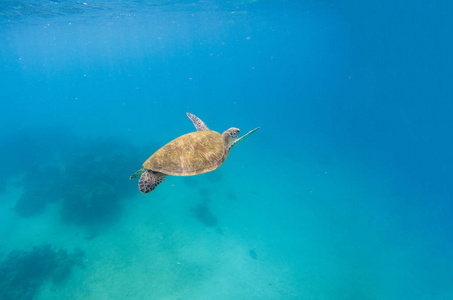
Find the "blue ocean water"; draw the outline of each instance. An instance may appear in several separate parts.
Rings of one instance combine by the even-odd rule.
[[[453,299],[453,223],[452,219],[453,83],[453,4],[447,1],[261,1],[26,1],[13,0],[0,2],[0,299]],[[213,172],[191,177],[170,177],[149,194],[140,194],[136,181],[128,179],[152,153],[176,137],[195,130],[185,112],[196,114],[213,130],[220,132],[238,126],[243,134],[258,126],[262,128],[233,150],[224,164]]]

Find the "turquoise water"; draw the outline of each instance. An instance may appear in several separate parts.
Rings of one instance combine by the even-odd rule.
[[[368,1],[244,1],[2,1],[0,5],[0,299],[453,299],[452,179],[453,43],[451,36],[453,5],[446,1],[397,1]],[[258,126],[262,128],[234,149],[220,169],[199,176],[169,177],[150,194],[139,193],[136,180],[128,179],[152,153],[176,137],[195,130],[185,112],[196,114],[213,130],[220,132],[238,126],[243,134]]]

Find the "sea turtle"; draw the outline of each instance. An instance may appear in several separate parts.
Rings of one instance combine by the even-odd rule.
[[[167,144],[158,150],[143,163],[143,168],[131,175],[129,179],[134,179],[140,176],[139,183],[139,190],[143,193],[149,193],[158,185],[163,182],[168,175],[179,176],[189,176],[201,174],[215,170],[226,160],[232,148],[242,142],[260,127],[256,128],[239,138],[240,130],[233,127],[220,134],[209,129],[202,120],[188,112],[187,115],[196,127],[197,131],[180,136]]]

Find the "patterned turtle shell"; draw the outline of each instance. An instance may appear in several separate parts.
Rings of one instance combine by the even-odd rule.
[[[220,166],[224,162],[227,157],[229,152],[224,142],[222,135],[217,132],[209,130],[210,131],[199,131],[186,134],[179,137],[168,143],[157,151],[143,163],[143,168],[156,172],[160,172],[168,175],[179,176],[188,176],[206,173],[214,170]]]

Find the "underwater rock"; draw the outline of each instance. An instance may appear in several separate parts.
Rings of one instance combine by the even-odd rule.
[[[64,249],[55,250],[49,245],[43,245],[38,247],[34,247],[31,251],[16,250],[9,253],[0,263],[0,294],[1,299],[34,299],[35,295],[39,290],[40,286],[49,280],[57,284],[67,279],[70,275],[73,266],[83,266],[83,259],[84,255],[83,251],[76,249],[71,255]]]
[[[56,167],[52,166],[48,166],[38,170],[26,177],[26,183],[24,186],[24,192],[13,208],[21,217],[31,217],[43,212],[48,203],[58,201],[61,197],[61,184],[62,172]]]
[[[198,204],[196,207],[191,209],[192,212],[196,218],[204,224],[209,227],[215,227],[217,224],[217,217],[213,215],[206,202],[205,202]]]
[[[14,211],[18,213],[22,217],[28,218],[43,212],[48,202],[46,195],[39,189],[28,188],[22,195],[13,208]]]
[[[119,197],[117,196],[113,187],[106,184],[102,183],[90,188],[78,185],[67,194],[61,206],[61,215],[64,221],[80,225],[92,225],[101,223],[113,218],[119,210]]]
[[[104,138],[93,140],[76,138],[72,135],[61,139],[51,140],[55,137],[60,137],[59,132],[41,140],[33,136],[28,131],[11,140],[12,149],[0,146],[0,153],[8,150],[13,158],[20,161],[19,168],[21,172],[19,176],[24,192],[12,209],[23,217],[32,217],[44,211],[48,203],[60,201],[60,215],[63,221],[83,226],[97,224],[113,219],[120,210],[120,202],[128,196],[135,195],[136,185],[128,181],[128,175],[131,171],[131,166],[138,155],[138,149],[129,143],[119,139],[111,138]],[[17,153],[12,152],[16,147]]]
[[[126,175],[130,173],[131,161],[133,161],[136,152],[135,148],[128,144],[114,139],[103,139],[99,140],[87,142],[79,147],[72,156],[68,158],[65,166],[66,174],[63,184],[64,190],[64,195],[60,213],[64,221],[81,225],[89,225],[98,224],[114,218],[120,210],[120,201],[127,196],[135,193],[136,186],[131,184]]]

